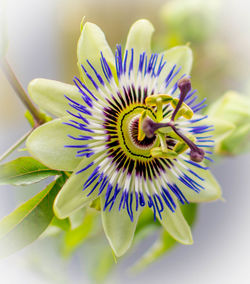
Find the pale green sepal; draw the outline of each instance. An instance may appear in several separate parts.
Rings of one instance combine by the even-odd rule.
[[[134,205],[133,208],[133,223],[131,220],[126,209],[121,208],[119,212],[119,208],[121,193],[117,197],[111,210],[109,212],[109,207],[103,210],[105,202],[105,194],[101,198],[102,220],[104,231],[111,247],[117,257],[124,255],[131,245],[133,240],[136,227],[141,210],[139,208],[136,212]]]
[[[36,104],[42,109],[54,115],[59,117],[67,115],[66,110],[70,110],[69,101],[65,97],[65,95],[71,99],[75,101],[84,105],[85,104],[81,97],[81,95],[76,86],[68,84],[53,80],[39,78],[31,81],[28,86],[28,92],[31,97]]]
[[[83,207],[93,200],[97,198],[99,191],[99,186],[88,196],[87,196],[95,185],[95,182],[87,188],[88,189],[83,190],[83,186],[92,172],[99,164],[95,164],[91,166],[86,170],[82,172],[77,174],[77,172],[83,169],[91,163],[97,159],[100,154],[95,154],[89,158],[83,159],[74,172],[67,181],[57,196],[54,205],[54,211],[56,216],[61,219],[68,217],[75,211]]]
[[[126,43],[125,50],[128,50],[130,56],[132,47],[134,50],[134,58],[135,74],[137,74],[137,70],[139,61],[139,57],[141,53],[146,52],[146,53],[149,57],[151,53],[151,42],[152,34],[154,33],[154,29],[153,25],[147,20],[145,19],[141,19],[137,21],[136,21],[131,27],[128,34]]]
[[[85,83],[89,88],[94,89],[93,85],[89,79],[88,80],[81,66],[82,64],[86,68],[87,72],[92,76],[94,80],[96,80],[96,76],[94,72],[88,64],[87,60],[91,63],[98,73],[105,79],[102,69],[101,64],[101,51],[107,62],[113,71],[115,68],[115,61],[114,56],[102,30],[96,25],[87,21],[83,26],[81,30],[81,34],[77,46],[77,53],[78,65],[79,71]],[[94,94],[98,96],[98,93]]]
[[[73,171],[78,165],[82,158],[75,157],[77,149],[75,148],[66,148],[65,145],[72,145],[83,144],[84,141],[73,140],[67,136],[69,134],[76,137],[80,131],[68,125],[62,124],[68,120],[66,119],[56,119],[45,124],[44,124],[33,131],[26,141],[26,146],[30,154],[42,163],[52,169],[67,171]]]
[[[167,94],[171,88],[178,79],[183,75],[189,75],[191,71],[192,66],[193,58],[192,50],[187,46],[177,46],[172,48],[165,51],[159,55],[159,59],[163,54],[164,58],[162,59],[166,60],[166,65],[161,72],[159,78],[158,82],[158,86],[160,86],[163,81],[164,81],[174,65],[176,65],[174,73],[175,72],[181,67],[181,70],[175,78],[170,84],[166,90]]]
[[[164,206],[164,210],[161,212],[162,218],[161,220],[157,215],[159,221],[167,232],[177,241],[185,245],[191,245],[193,242],[191,230],[188,224],[183,215],[177,200],[174,198],[176,204],[176,208],[174,213],[165,205]]]

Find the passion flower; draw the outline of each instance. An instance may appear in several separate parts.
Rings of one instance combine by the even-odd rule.
[[[100,198],[104,230],[115,253],[120,256],[128,249],[132,241],[139,215],[146,205],[153,210],[154,217],[158,219],[171,236],[181,243],[192,244],[191,231],[180,210],[180,204],[215,200],[221,196],[220,188],[203,162],[204,159],[211,160],[213,142],[211,134],[213,126],[206,123],[207,117],[197,113],[205,107],[204,101],[199,101],[192,88],[189,76],[192,60],[191,50],[187,46],[174,48],[160,54],[151,52],[150,43],[153,30],[152,24],[145,20],[139,20],[131,27],[124,52],[119,44],[114,57],[102,32],[96,25],[89,23],[83,24],[77,50],[80,78],[74,77],[75,86],[38,78],[29,84],[29,93],[41,108],[60,117],[36,129],[27,140],[27,147],[31,154],[46,165],[54,169],[73,172],[55,200],[54,209],[57,216],[63,218],[70,216],[72,212]]]

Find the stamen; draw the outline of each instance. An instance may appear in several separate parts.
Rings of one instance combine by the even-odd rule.
[[[205,152],[200,148],[192,141],[179,130],[176,127],[174,121],[177,116],[184,115],[184,117],[191,119],[193,113],[190,113],[189,109],[185,109],[186,105],[182,106],[186,96],[191,89],[191,82],[189,78],[184,78],[178,81],[178,86],[180,90],[180,96],[179,100],[174,103],[173,99],[167,95],[155,95],[151,96],[146,99],[146,103],[153,106],[157,107],[157,122],[155,122],[151,119],[149,117],[145,117],[145,112],[141,122],[139,126],[144,133],[147,138],[151,138],[155,136],[155,131],[160,128],[167,127],[171,127],[174,132],[181,138],[190,149],[190,159],[195,162],[201,162],[204,158]],[[172,151],[174,153],[169,153],[162,144],[160,148],[151,149],[153,156],[163,156],[171,154],[171,156],[179,155],[177,153],[185,151],[185,146],[182,142],[178,144],[178,152]],[[170,121],[166,123],[162,123],[158,122],[162,119],[162,104],[165,103],[170,103],[170,102],[176,106],[172,114]],[[181,106],[183,109],[182,111]]]
[[[201,162],[204,158],[205,153],[202,149],[198,147],[189,139],[183,134],[173,125],[171,126],[174,132],[188,145],[191,151],[190,154],[190,159],[195,162]]]
[[[191,89],[191,82],[189,78],[188,78],[185,77],[180,80],[179,79],[178,85],[178,89],[179,87],[181,94],[180,92],[180,97],[177,105],[172,115],[171,120],[174,121],[175,117],[181,106],[186,96]]]
[[[160,122],[163,118],[163,105],[168,104],[174,99],[169,95],[167,94],[155,94],[157,95],[152,95],[148,97],[147,97],[145,101],[147,105],[154,106],[156,106],[157,110],[156,112],[156,116],[157,122]]]

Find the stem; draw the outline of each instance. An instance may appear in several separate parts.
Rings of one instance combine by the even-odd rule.
[[[25,91],[16,77],[13,71],[7,61],[6,58],[3,58],[0,63],[0,64],[5,75],[10,84],[15,91],[18,96],[21,100],[22,102],[27,108],[31,113],[34,118],[34,119],[38,125],[39,125],[45,122],[41,114],[34,104],[33,103],[28,95]]]
[[[8,156],[23,143],[30,134],[34,129],[34,128],[30,130],[25,134],[14,144],[5,152],[1,155],[0,160],[0,162],[6,158]]]

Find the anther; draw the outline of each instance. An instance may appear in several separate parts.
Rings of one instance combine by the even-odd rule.
[[[172,126],[173,131],[189,146],[190,150],[190,159],[195,162],[200,162],[204,159],[205,153],[202,149],[196,146],[194,142],[193,142],[183,134],[174,126]]]

